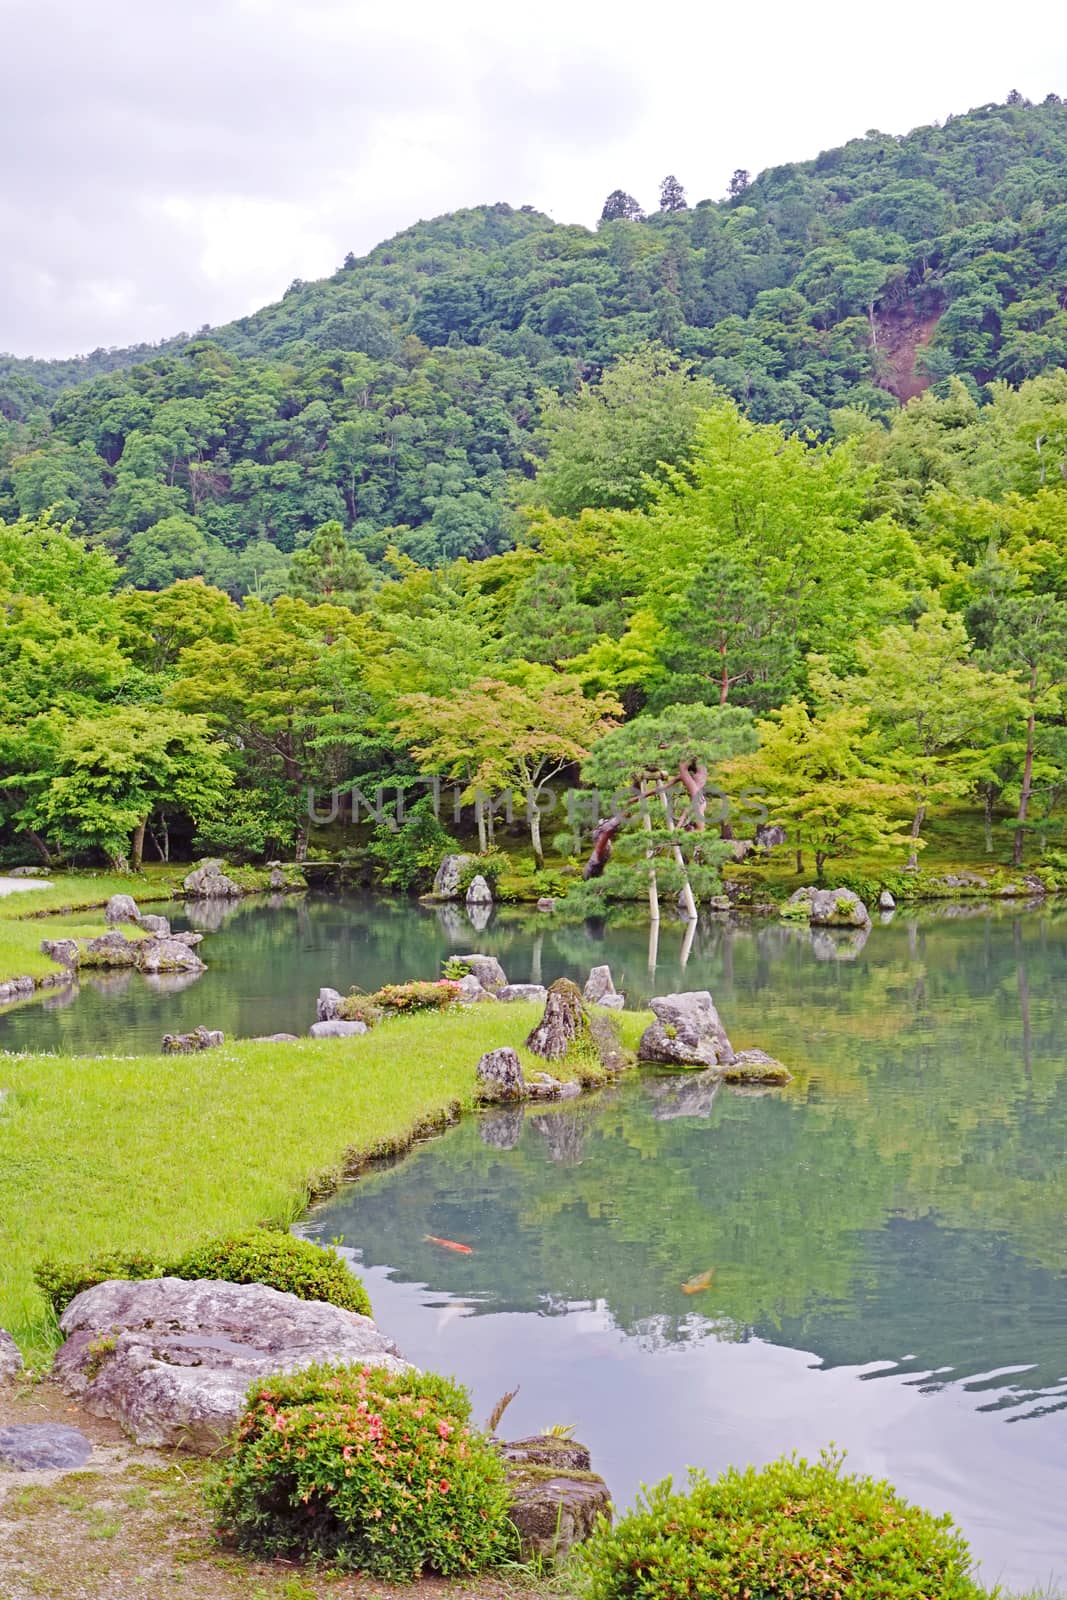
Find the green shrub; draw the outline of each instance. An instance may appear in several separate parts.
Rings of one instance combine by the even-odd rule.
[[[511,870],[511,862],[506,852],[492,846],[488,851],[470,858],[460,870],[458,881],[458,890],[461,895],[465,895],[475,877],[480,875],[485,879],[491,890],[496,891],[502,874]]]
[[[341,1013],[344,1019],[365,1021],[371,1026],[384,1016],[410,1014],[418,1011],[450,1009],[457,1001],[457,983],[449,977],[433,981],[413,981],[408,983],[387,985],[369,995],[351,994],[342,1002]]]
[[[34,1278],[56,1315],[60,1315],[77,1294],[100,1283],[115,1279],[142,1280],[162,1276],[165,1269],[152,1258],[140,1253],[108,1253],[95,1255],[80,1263],[43,1260],[34,1269]]]
[[[814,1466],[796,1457],[779,1460],[761,1470],[729,1471],[713,1482],[702,1472],[691,1471],[689,1493],[674,1492],[670,1479],[649,1491],[613,1530],[602,1524],[582,1556],[591,1600],[677,1600],[684,1596],[716,1596],[720,1600],[781,1600],[802,1595],[807,1600],[982,1600],[984,1593],[972,1580],[972,1560],[966,1543],[947,1515],[938,1517],[905,1503],[887,1483],[841,1473],[842,1456],[826,1451]]]
[[[310,1301],[323,1301],[369,1316],[372,1311],[362,1282],[332,1248],[325,1248],[285,1232],[254,1229],[212,1240],[197,1247],[167,1269],[168,1275],[189,1279],[216,1279],[237,1283],[260,1283]]]
[[[235,1537],[240,1549],[269,1557],[316,1558],[342,1570],[358,1570],[383,1579],[413,1581],[425,1572],[447,1577],[477,1571],[516,1555],[516,1538],[508,1518],[509,1498],[502,1459],[486,1438],[469,1427],[470,1403],[464,1391],[447,1379],[425,1373],[325,1367],[265,1380],[252,1388],[234,1438],[234,1449],[208,1485],[208,1498],[219,1526]]]
[[[383,887],[403,891],[429,888],[441,859],[445,854],[457,851],[460,847],[434,814],[430,797],[415,802],[399,827],[383,823],[374,828],[366,848],[366,855],[373,868],[376,880]]]

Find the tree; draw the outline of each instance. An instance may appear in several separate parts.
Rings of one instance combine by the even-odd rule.
[[[307,545],[293,554],[289,569],[288,588],[290,593],[313,604],[323,602],[346,606],[355,611],[363,610],[367,603],[372,582],[372,570],[364,555],[350,544],[339,521],[330,521],[319,527]]]
[[[146,827],[158,805],[176,809],[198,822],[223,806],[233,782],[223,746],[212,737],[206,719],[156,707],[123,707],[72,721],[59,733],[49,771],[35,775],[35,794],[24,820],[69,849],[102,849],[114,867],[121,867],[127,858],[134,871],[140,868]]]
[[[907,805],[908,787],[878,755],[865,710],[857,705],[840,706],[813,717],[803,702],[795,697],[758,724],[759,749],[728,764],[723,780],[761,791],[771,819],[785,825],[795,846],[797,874],[804,872],[803,848],[813,849],[817,876],[821,878],[826,861],[861,849],[880,853],[909,840],[899,816]]]
[[[893,625],[855,646],[861,673],[838,681],[827,671],[825,660],[812,659],[812,684],[824,704],[841,704],[861,710],[877,734],[882,754],[894,774],[910,788],[913,808],[909,870],[916,869],[920,837],[931,801],[966,794],[987,768],[991,749],[1004,741],[1005,731],[1021,713],[1018,686],[1006,674],[987,671],[970,659],[971,648],[962,619],[934,605],[912,627]]]
[[[751,184],[751,178],[748,170],[739,168],[734,171],[728,185],[728,197],[732,200],[738,200],[747,190]]]
[[[600,219],[601,223],[619,220],[640,221],[644,219],[645,213],[636,199],[621,189],[616,189],[609,194],[603,206]]]
[[[1047,720],[1061,710],[1061,691],[1067,683],[1067,604],[1051,595],[1024,596],[1002,600],[988,656],[992,665],[1016,674],[1022,682],[1025,703],[1026,729],[1012,858],[1014,866],[1022,866],[1027,819],[1035,781],[1035,756],[1039,721]]]
[[[659,198],[659,208],[661,212],[673,212],[687,209],[686,191],[676,177],[669,174],[661,183]]]
[[[695,880],[698,892],[713,892],[719,887],[717,864],[726,851],[706,838],[706,787],[709,771],[756,745],[751,714],[739,708],[672,705],[655,716],[643,715],[603,736],[582,766],[582,781],[592,785],[614,814],[607,822],[622,846],[605,883],[605,893],[631,897],[638,886],[647,888],[651,917],[659,918],[659,888],[656,860],[665,853],[675,869],[667,874],[682,892],[689,916],[696,916]]]
[[[796,646],[783,622],[781,610],[739,562],[713,555],[687,590],[678,607],[667,616],[663,658],[666,678],[652,689],[652,698],[668,697],[673,704],[692,699],[725,705],[732,696],[754,709],[768,708],[783,699],[783,689],[798,658]]]
[[[611,718],[621,709],[608,693],[586,698],[576,681],[532,668],[523,684],[482,678],[460,695],[434,696],[419,694],[400,697],[394,727],[416,756],[448,776],[464,778],[476,804],[482,849],[486,847],[483,797],[518,790],[524,804],[537,867],[544,868],[539,799],[544,788],[567,768],[583,761],[596,741],[612,726]]]

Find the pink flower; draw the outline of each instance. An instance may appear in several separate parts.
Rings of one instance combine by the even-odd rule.
[[[442,1420],[437,1423],[437,1430],[441,1439],[448,1439],[453,1430],[450,1424]]]

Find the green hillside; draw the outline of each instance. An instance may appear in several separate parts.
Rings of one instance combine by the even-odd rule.
[[[1067,362],[1067,109],[1055,95],[1037,107],[1015,97],[900,137],[874,132],[810,161],[734,177],[729,198],[686,205],[680,188],[648,216],[616,190],[596,231],[499,203],[419,223],[318,283],[293,283],[279,302],[227,326],[160,344],[54,363],[0,358],[0,516],[35,515],[52,506],[78,530],[104,538],[141,586],[203,571],[232,592],[272,593],[285,584],[286,556],[333,520],[375,561],[392,543],[422,563],[492,554],[513,542],[513,505],[534,472],[546,391],[566,395],[622,354],[653,344],[671,350],[736,400],[753,420],[831,436],[845,407],[888,420],[903,400],[958,375],[976,398],[998,377],[1015,384]]]

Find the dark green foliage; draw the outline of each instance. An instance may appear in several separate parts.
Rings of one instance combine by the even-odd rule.
[[[386,985],[369,995],[353,993],[343,1001],[341,1010],[344,1019],[363,1021],[372,1026],[384,1016],[409,1014],[420,1011],[448,1010],[456,1004],[457,991],[450,975],[440,980],[430,981],[415,980],[404,983]]]
[[[159,1263],[140,1253],[100,1254],[83,1263],[41,1262],[34,1270],[35,1281],[59,1316],[78,1292],[112,1279],[140,1280],[168,1276],[190,1279],[213,1279],[236,1283],[261,1283],[307,1300],[325,1301],[368,1316],[371,1308],[362,1283],[332,1248],[324,1248],[285,1232],[255,1228],[203,1243],[175,1261]]]
[[[957,376],[975,393],[996,377],[1016,383],[1067,362],[1067,316],[1060,291],[1067,262],[1067,106],[1050,101],[987,106],[898,138],[875,133],[807,161],[731,178],[727,199],[686,209],[678,180],[665,179],[660,210],[646,219],[633,196],[614,190],[595,233],[508,205],[485,206],[420,223],[319,283],[295,284],[279,303],[199,337],[54,363],[0,358],[0,517],[55,508],[80,530],[110,538],[139,583],[157,586],[201,570],[232,593],[275,593],[287,583],[286,562],[325,523],[339,523],[348,542],[378,562],[392,544],[424,563],[492,554],[513,542],[512,502],[532,473],[531,441],[546,395],[565,397],[620,356],[657,343],[678,352],[759,420],[829,433],[832,413],[850,407],[884,418],[910,393]],[[295,588],[305,594],[309,579],[299,560]]]
[[[167,1269],[167,1275],[188,1279],[215,1279],[236,1283],[260,1283],[306,1300],[327,1302],[367,1316],[371,1314],[370,1304],[361,1280],[332,1248],[325,1248],[285,1232],[262,1229],[253,1229],[210,1241],[192,1250]]]
[[[80,1263],[42,1261],[34,1269],[34,1280],[58,1317],[71,1301],[84,1290],[113,1279],[142,1280],[162,1276],[165,1270],[148,1256],[136,1253],[103,1253]]]
[[[458,850],[457,843],[435,816],[431,800],[427,798],[416,803],[397,827],[384,822],[375,828],[367,847],[366,854],[374,869],[377,882],[384,887],[404,891],[423,890],[429,887],[443,855]]]
[[[318,1368],[255,1385],[236,1432],[233,1453],[219,1468],[207,1492],[219,1526],[234,1536],[240,1549],[262,1556],[319,1559],[340,1570],[357,1570],[382,1579],[413,1581],[425,1573],[448,1577],[477,1572],[517,1554],[502,1459],[484,1436],[470,1428],[470,1400],[452,1381],[430,1374],[349,1368]]]
[[[825,1452],[817,1464],[786,1457],[759,1471],[731,1469],[712,1483],[703,1472],[691,1472],[689,1492],[674,1492],[670,1479],[650,1490],[613,1530],[602,1526],[583,1555],[591,1600],[668,1600],[713,1595],[726,1600],[782,1600],[803,1594],[810,1600],[982,1600],[984,1593],[973,1580],[970,1551],[948,1516],[938,1517],[906,1504],[888,1483],[842,1473],[842,1457]]]
[[[484,878],[491,890],[495,892],[501,878],[508,870],[510,865],[509,857],[505,851],[492,847],[485,852],[470,858],[460,869],[458,884],[460,894],[465,895],[475,877],[480,875]]]

